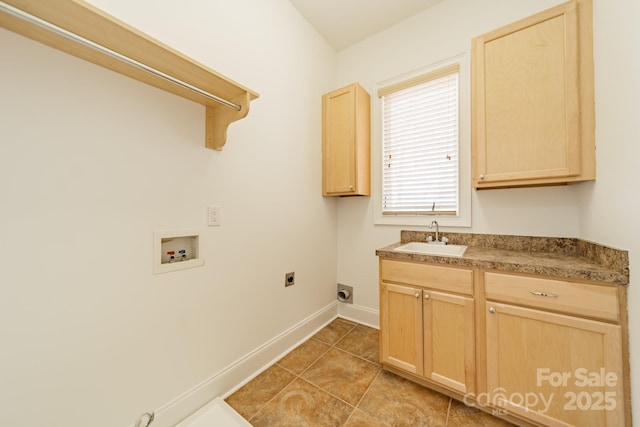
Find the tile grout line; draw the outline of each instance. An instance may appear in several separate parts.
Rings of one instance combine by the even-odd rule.
[[[356,410],[358,410],[360,405],[369,391],[373,385],[376,379],[381,375],[382,369],[383,368],[379,368],[377,373],[369,384],[367,388],[358,401],[354,408],[354,410],[347,419],[348,420],[344,423],[347,424],[350,418],[352,417]],[[373,414],[371,414],[360,409],[363,413],[364,412],[368,415],[373,416]]]
[[[360,408],[360,406],[367,395],[371,392],[373,385],[376,381],[381,376],[384,369],[380,363],[376,363],[347,349],[355,347],[354,351],[359,351],[363,354],[368,354],[368,346],[362,347],[349,342],[345,344],[346,348],[341,348],[337,346],[346,340],[347,336],[360,326],[365,327],[369,326],[348,321],[354,325],[341,334],[336,334],[337,337],[333,343],[324,341],[313,336],[309,337],[305,342],[306,343],[313,339],[317,343],[321,344],[327,348],[322,351],[298,374],[294,372],[280,363],[287,355],[296,350],[299,346],[294,349],[272,364],[293,376],[293,378],[285,384],[276,392],[274,396],[258,409],[247,421],[252,425],[258,416],[263,413],[266,407],[283,394],[284,390],[297,380],[303,381],[305,384],[347,406],[350,410],[347,414],[345,421],[340,425],[343,427],[349,424],[350,421],[356,417],[356,411],[359,409],[363,415],[374,417],[380,423],[388,427],[390,426],[383,422],[374,415]],[[377,371],[358,400],[355,405],[348,402],[342,398],[302,377],[333,349],[343,354],[351,356],[375,366]],[[450,396],[446,410],[444,423],[441,427],[449,427],[454,420],[452,417],[453,400]]]
[[[353,416],[358,408],[364,397],[370,389],[382,370],[381,365],[373,362],[359,355],[345,349],[336,346],[360,325],[357,322],[354,326],[334,343],[330,344],[331,348],[327,350],[327,352],[332,348],[350,355],[354,356],[359,359],[373,365],[375,365],[378,371],[363,393],[360,397],[355,405],[352,405],[341,398],[335,395],[330,392],[319,387],[314,384],[310,383],[315,387],[327,393],[331,396],[343,402],[353,408],[353,409],[345,421],[344,425],[346,425]],[[320,358],[319,358],[313,363],[317,362]]]
[[[301,346],[299,346],[294,349],[289,353],[274,363],[276,365],[280,368],[294,375],[294,378],[283,386],[276,394],[257,410],[255,414],[248,420],[251,424],[251,420],[255,418],[258,414],[274,400],[291,384],[296,380],[299,379],[321,390],[321,389],[302,378],[302,375],[333,347],[329,345],[329,347],[318,356],[312,363],[299,373],[299,374],[281,365],[280,361],[289,354]],[[323,341],[315,339],[317,341],[323,343],[328,345],[329,344]],[[305,343],[314,338],[310,337]]]
[[[292,383],[298,378],[294,377],[291,381],[287,382],[276,394],[263,405],[248,419],[246,420],[252,425],[253,425],[252,420],[266,407],[278,396]],[[280,367],[280,368],[292,373],[292,372],[285,368],[279,365],[277,366]],[[273,365],[277,365],[277,361],[276,363]]]
[[[340,342],[344,340],[348,334],[352,332],[359,325],[356,325],[353,329],[346,334],[332,346],[339,350],[343,351],[360,359],[373,364],[379,367],[381,367],[382,366],[380,362],[373,362],[370,360],[357,354],[353,353],[348,350],[338,347],[337,346]]]
[[[344,340],[351,332],[357,328],[359,324],[356,324],[333,343],[329,343],[316,338],[311,337],[310,339],[314,339],[329,346],[329,348],[325,351],[304,370],[302,372],[298,377],[300,379],[318,390],[327,394],[352,408],[352,409],[343,426],[347,424],[349,420],[354,414],[362,400],[380,373],[381,369],[379,365],[372,362],[371,361],[340,347],[337,347],[337,344]],[[322,357],[332,349],[334,349],[355,357],[370,364],[375,365],[378,369],[378,371],[369,385],[358,401],[354,406],[340,397],[335,395],[329,391],[303,378],[302,375],[318,362]]]
[[[249,423],[266,407],[274,400],[291,384],[297,379],[301,380],[319,390],[326,393],[353,408],[353,409],[350,415],[355,411],[355,407],[342,399],[308,381],[301,376],[313,366],[330,350],[339,342],[357,327],[358,324],[354,324],[354,326],[345,333],[333,344],[326,342],[316,338],[310,337],[306,342],[312,339],[329,346],[324,352],[323,352],[299,374],[298,374],[279,364],[279,363],[282,358],[273,364],[296,376],[286,384],[270,399],[263,405],[247,420]],[[347,353],[351,354],[353,353],[347,352]]]
[[[453,400],[450,396],[449,398],[449,402],[448,406],[447,411],[445,422],[445,427],[448,427],[449,422],[449,418],[452,405],[452,400]]]
[[[357,408],[353,405],[347,402],[343,399],[322,388],[311,382],[310,381],[303,378],[298,378],[301,380],[320,391],[327,394],[331,397],[347,405],[352,408],[353,408],[352,412]]]

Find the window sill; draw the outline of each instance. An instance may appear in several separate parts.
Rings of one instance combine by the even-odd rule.
[[[471,218],[463,216],[439,215],[376,215],[374,223],[376,225],[387,225],[410,226],[424,226],[428,227],[432,221],[438,221],[439,226],[450,227],[471,227]]]

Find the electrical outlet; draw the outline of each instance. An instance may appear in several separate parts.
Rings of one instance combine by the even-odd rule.
[[[208,206],[207,215],[207,222],[208,226],[220,226],[220,207],[218,206]]]
[[[290,272],[285,274],[285,287],[291,286],[295,284],[295,272]]]

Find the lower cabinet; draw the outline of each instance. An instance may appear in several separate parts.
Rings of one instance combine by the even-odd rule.
[[[523,426],[580,427],[607,427],[630,426],[628,350],[626,321],[626,289],[606,284],[557,280],[534,275],[505,273],[497,271],[380,259],[380,315],[381,361],[385,367],[423,384],[445,392],[468,404],[478,407]]]
[[[470,393],[474,391],[475,376],[474,313],[474,302],[472,298],[434,291],[424,290],[423,292],[424,376],[432,381],[462,393]]]
[[[413,286],[393,282],[397,277],[392,274],[385,276],[380,286],[381,354],[382,362],[460,393],[470,393],[474,391],[475,383],[475,361],[474,302],[472,297],[435,290],[431,287]],[[444,286],[452,278],[445,275],[443,279]],[[446,273],[445,269],[436,273]],[[433,285],[434,281],[426,281]],[[471,274],[468,282],[471,284]]]
[[[623,384],[621,341],[621,327],[617,325],[538,310],[491,302],[487,302],[487,387],[492,402],[509,413],[517,414],[548,426],[612,427],[624,425]]]
[[[486,365],[487,393],[493,403],[504,410],[546,426],[612,427],[629,425],[625,415],[625,381],[623,333],[620,318],[621,312],[617,287],[495,272],[484,272],[486,303]]]
[[[418,288],[387,283],[382,283],[380,289],[380,327],[381,335],[380,340],[382,362],[422,377],[424,371],[423,358],[422,304],[422,290]]]

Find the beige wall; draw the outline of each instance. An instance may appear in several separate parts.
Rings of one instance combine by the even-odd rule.
[[[334,87],[335,54],[286,0],[241,0],[230,2],[160,2],[100,1],[110,12],[261,94],[247,118],[230,126],[227,146],[220,152],[204,149],[204,108],[0,29],[0,239],[3,247],[0,274],[0,426],[107,427],[132,425],[140,413],[160,408],[336,299],[336,201],[321,198],[320,96]],[[152,250],[154,230],[203,228],[202,251],[206,264],[201,268],[160,275],[152,274]],[[222,227],[206,228],[206,205],[221,205]],[[284,274],[296,271],[296,286],[284,289]]]
[[[638,42],[640,38],[640,3],[636,0],[617,0],[613,1],[594,1],[594,39],[595,69],[597,169],[598,178],[595,182],[579,187],[580,233],[581,238],[628,250],[630,258],[629,316],[631,355],[632,403],[634,413],[634,425],[640,425],[640,320],[637,308],[640,304],[639,278],[640,272],[640,202],[638,187],[640,183],[640,46]]]
[[[640,251],[640,206],[636,188],[640,180],[640,133],[638,125],[640,106],[640,51],[638,47],[640,12],[636,0],[594,1],[595,85],[596,92],[597,182],[565,187],[472,191],[472,225],[468,228],[443,228],[447,231],[552,236],[579,237],[630,251],[632,282],[640,266],[638,255]],[[359,81],[373,95],[377,83],[462,53],[468,54],[472,37],[560,3],[556,0],[529,0],[523,1],[493,0],[480,3],[472,0],[445,0],[433,7],[340,53],[338,57],[338,85]],[[378,309],[376,249],[398,241],[401,229],[427,229],[423,227],[374,225],[372,198],[340,199],[338,206],[338,281],[355,287],[355,303],[372,310]],[[640,334],[637,316],[631,309],[632,386],[638,391],[640,381],[636,361],[640,359]],[[640,305],[640,296],[631,282],[629,307]],[[635,408],[640,406],[640,399],[637,392],[633,395]],[[372,120],[375,136],[378,121],[374,114]],[[379,190],[379,184],[374,178],[373,191]],[[372,144],[380,143],[375,137]]]
[[[334,300],[335,280],[356,287],[356,306],[377,310],[377,248],[399,240],[400,226],[373,226],[371,198],[323,199],[320,195],[320,94],[353,81],[361,81],[370,92],[375,83],[468,50],[470,37],[558,3],[554,0],[490,0],[481,10],[473,0],[445,0],[429,10],[336,55],[285,0],[261,0],[168,2],[115,0],[91,0],[96,5],[261,94],[247,118],[230,126],[228,144],[221,153],[204,150],[204,110],[199,106],[0,30],[0,233],[4,247],[0,277],[1,399],[0,425],[84,426],[129,426],[141,412],[163,406]],[[637,259],[640,209],[633,184],[640,181],[637,116],[639,102],[638,6],[636,0],[595,1],[595,35],[598,162],[598,182],[570,187],[472,192],[472,227],[448,231],[575,236],[630,250],[632,274],[640,269]],[[203,228],[204,267],[155,277],[151,271],[153,230]],[[206,228],[204,210],[211,203],[222,207],[222,227]],[[637,322],[631,310],[632,360],[638,355]],[[283,289],[284,272],[295,270],[297,286]],[[640,386],[640,376],[632,363],[634,391]],[[640,304],[632,283],[629,306]]]
[[[470,38],[557,4],[558,0],[492,1],[483,3],[483,7],[470,0],[444,0],[425,11],[338,54],[338,84],[360,81],[371,94],[375,93],[376,84],[401,75],[459,55],[469,55]],[[578,236],[579,206],[579,186],[564,187],[471,191],[472,227],[440,228],[445,231],[574,237]],[[371,308],[377,308],[377,260],[374,249],[399,241],[400,229],[424,229],[426,227],[374,225],[373,198],[346,198],[338,201],[338,278],[340,282],[358,287],[358,304]],[[375,114],[375,104],[380,101],[373,95],[373,144],[379,144],[379,120]],[[375,161],[373,167],[373,192],[380,188]],[[469,133],[469,125],[463,123],[463,127]],[[466,144],[471,142],[467,133]]]

